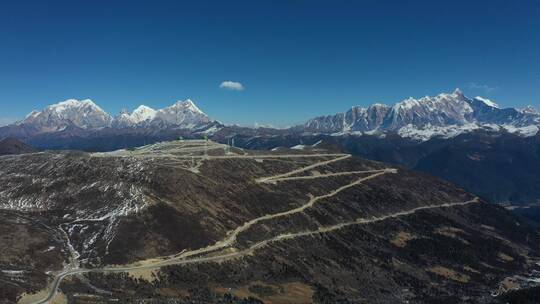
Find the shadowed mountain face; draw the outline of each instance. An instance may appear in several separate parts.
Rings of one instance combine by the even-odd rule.
[[[206,141],[176,141],[109,153],[57,152],[0,157],[0,215],[3,228],[0,261],[0,294],[10,303],[26,292],[23,300],[28,301],[32,292],[43,291],[33,297],[41,300],[48,296],[88,303],[100,303],[116,299],[135,302],[150,298],[159,301],[218,303],[228,302],[266,303],[354,303],[376,299],[381,303],[465,303],[494,302],[491,292],[510,288],[504,278],[529,271],[537,259],[540,237],[535,229],[500,207],[489,205],[447,182],[405,169],[315,148],[268,151],[244,150]],[[59,285],[61,294],[50,294],[45,288]]]
[[[36,152],[37,150],[29,145],[26,144],[16,139],[12,138],[4,138],[6,139],[0,140],[0,155],[18,154],[31,153]]]
[[[540,182],[540,136],[525,138],[511,134],[492,134],[485,132],[475,132],[461,135],[451,139],[435,139],[421,143],[410,142],[396,137],[383,139],[355,137],[335,139],[343,149],[357,155],[375,160],[399,164],[437,176],[452,182],[481,197],[491,202],[497,203],[527,205],[534,204],[540,201],[540,190],[538,186]]]
[[[450,139],[436,138],[421,142],[390,133],[383,137],[372,135],[351,135],[331,136],[319,134],[312,135],[302,134],[276,134],[269,133],[264,136],[242,135],[242,131],[233,130],[228,133],[224,131],[219,136],[226,137],[235,136],[235,142],[240,146],[256,149],[274,149],[278,147],[292,147],[298,145],[316,145],[316,147],[328,147],[337,151],[342,151],[366,158],[405,166],[417,170],[423,171],[450,181],[493,203],[531,205],[540,201],[540,188],[536,185],[540,184],[540,135],[524,137],[508,133],[494,133],[487,131],[477,131],[459,135]]]
[[[540,136],[525,139],[510,135],[496,137],[481,134],[477,136],[465,135],[450,141],[444,146],[419,160],[414,168],[427,172],[453,182],[491,201],[512,204],[531,205],[540,202],[540,150]]]

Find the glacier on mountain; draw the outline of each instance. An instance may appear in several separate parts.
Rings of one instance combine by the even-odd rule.
[[[322,133],[336,135],[348,134],[353,135],[381,135],[388,132],[394,132],[403,137],[424,141],[434,137],[450,138],[465,133],[480,129],[495,131],[504,131],[522,136],[532,136],[537,134],[540,123],[540,115],[532,106],[521,110],[510,108],[500,108],[494,101],[481,97],[468,98],[458,88],[452,93],[443,93],[433,97],[427,96],[417,99],[410,97],[392,106],[381,104],[375,104],[366,108],[355,106],[346,112],[314,118],[297,127],[300,131],[311,133]]]

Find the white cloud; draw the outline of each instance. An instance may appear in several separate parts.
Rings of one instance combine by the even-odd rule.
[[[499,89],[499,87],[494,87],[484,84],[480,84],[472,82],[468,84],[467,85],[467,86],[469,89],[482,91],[486,93],[490,93],[495,91]]]
[[[13,118],[0,117],[0,127],[3,126],[4,126],[8,125],[17,121],[17,119]]]
[[[231,81],[223,81],[220,85],[219,87],[223,89],[238,91],[240,91],[244,90],[244,86],[239,82]]]

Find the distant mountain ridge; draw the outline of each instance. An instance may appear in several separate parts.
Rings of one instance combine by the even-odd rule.
[[[8,155],[21,154],[37,152],[37,150],[29,145],[26,144],[16,139],[12,138],[7,138],[0,140],[0,156],[3,155]]]
[[[190,99],[179,101],[168,107],[157,110],[141,105],[131,113],[124,111],[114,117],[104,111],[90,99],[81,100],[69,99],[62,102],[48,106],[41,111],[34,110],[22,120],[0,129],[0,138],[9,136],[22,137],[34,136],[39,134],[60,132],[71,128],[89,130],[98,130],[104,128],[117,128],[115,129],[142,127],[167,128],[171,127],[184,128],[196,128],[211,122],[210,118],[195,105]]]
[[[395,133],[404,138],[424,141],[434,137],[450,138],[465,133],[480,129],[497,132],[502,131],[513,133],[523,136],[532,136],[538,132],[540,125],[540,115],[531,105],[523,109],[507,108],[500,108],[494,101],[481,97],[468,98],[457,88],[453,93],[443,93],[432,97],[428,96],[417,99],[411,97],[391,106],[379,103],[374,104],[366,108],[354,106],[346,112],[313,118],[303,124],[290,128],[289,132],[338,135],[343,134],[385,136],[387,132]],[[49,106],[41,111],[32,111],[22,121],[0,128],[0,138],[13,137],[24,139],[38,135],[62,132],[72,129],[93,130],[98,131],[102,129],[143,129],[154,132],[176,129],[199,130],[205,126],[216,131],[226,126],[212,120],[189,99],[179,101],[168,107],[156,110],[142,104],[131,113],[125,110],[113,117],[89,99],[82,100],[71,99]]]
[[[540,114],[531,106],[521,110],[510,108],[501,109],[496,103],[488,99],[480,97],[468,98],[457,88],[453,93],[443,93],[433,97],[428,96],[417,99],[411,97],[393,105],[375,104],[366,108],[355,106],[346,112],[333,115],[316,117],[297,127],[304,132],[329,134],[344,133],[370,133],[390,131],[398,133],[401,137],[408,137],[426,140],[434,136],[452,137],[458,134],[481,128],[501,129],[526,136],[536,135],[540,122]]]

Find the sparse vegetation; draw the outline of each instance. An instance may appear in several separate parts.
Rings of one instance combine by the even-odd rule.
[[[126,302],[156,303],[170,301],[185,303],[352,303],[377,298],[382,304],[406,301],[428,303],[438,300],[455,303],[466,297],[473,299],[489,294],[505,276],[526,270],[528,258],[523,253],[538,251],[539,238],[537,234],[525,235],[532,228],[525,223],[515,224],[518,220],[504,209],[477,202],[467,205],[439,205],[469,201],[473,196],[450,184],[428,176],[400,169],[398,174],[384,174],[354,185],[355,180],[369,175],[329,175],[322,178],[285,180],[274,183],[257,182],[261,177],[282,176],[284,172],[297,172],[292,177],[312,173],[295,170],[320,162],[326,164],[319,169],[324,173],[381,169],[386,165],[354,158],[345,158],[336,162],[326,163],[330,156],[291,157],[281,150],[279,158],[264,158],[264,152],[236,151],[236,155],[253,154],[253,158],[224,157],[224,150],[218,147],[196,159],[182,156],[173,145],[185,145],[191,152],[199,149],[195,143],[176,141],[171,144],[109,154],[66,153],[59,162],[55,153],[19,157],[17,166],[23,165],[24,178],[13,174],[16,163],[2,168],[5,182],[23,182],[24,188],[9,192],[12,198],[34,194],[42,188],[41,184],[25,182],[39,177],[43,171],[59,180],[52,183],[46,195],[55,197],[62,193],[72,193],[72,197],[56,201],[53,209],[40,213],[39,218],[57,235],[58,245],[66,254],[66,240],[58,227],[74,227],[68,234],[69,240],[82,254],[82,266],[90,268],[108,264],[149,263],[147,259],[206,247],[226,237],[228,232],[255,218],[263,218],[238,233],[233,246],[206,253],[210,256],[241,251],[257,243],[277,236],[312,231],[291,239],[283,238],[256,248],[248,254],[215,262],[196,262],[163,267],[157,271],[135,271],[128,273],[91,273],[63,280],[60,287],[69,301],[95,303],[116,299]],[[116,206],[118,197],[132,197],[128,185],[139,187],[146,205],[130,213],[105,220],[72,223],[75,210],[92,215],[103,208]],[[1,287],[2,292],[13,299],[27,289]],[[37,257],[41,247],[29,242],[30,256]],[[109,175],[99,182],[110,182],[109,188],[91,181],[105,173]],[[287,212],[303,206],[315,197],[322,197],[312,205],[292,213]],[[355,223],[326,232],[323,227],[338,226],[343,223]],[[34,235],[44,244],[48,233]],[[358,219],[384,218],[379,221],[354,222]],[[44,279],[34,286],[43,288]],[[87,243],[96,234],[96,243]],[[39,215],[22,213],[34,219]],[[101,234],[109,229],[115,233]],[[9,233],[2,238],[15,236]]]

